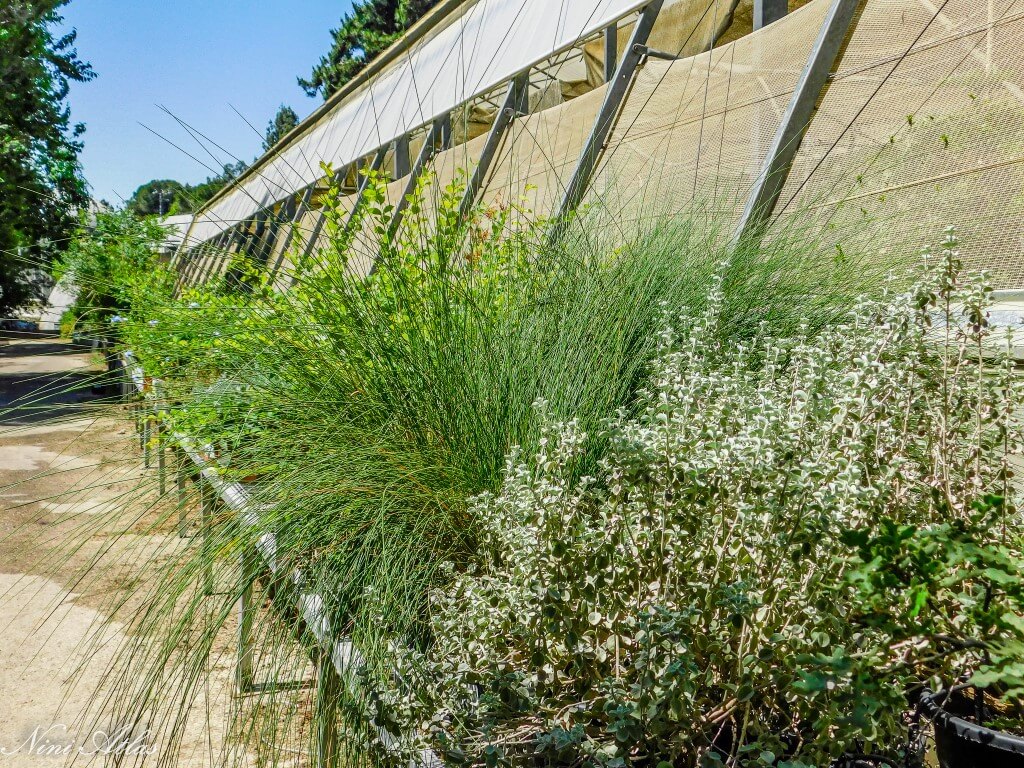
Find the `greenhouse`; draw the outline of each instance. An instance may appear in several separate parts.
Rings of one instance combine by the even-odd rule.
[[[1024,765],[1024,424],[1024,64],[1024,0],[446,0],[386,3],[354,2],[318,70],[345,77],[316,85],[325,100],[302,119],[282,106],[253,162],[239,160],[190,119],[166,112],[216,163],[203,185],[153,180],[122,205],[81,207],[64,238],[40,238],[16,251],[51,298],[10,307],[61,319],[56,333],[0,345],[0,486],[4,493],[0,613],[11,625],[8,691],[20,731],[0,732],[0,757],[121,765],[656,768],[974,768]],[[48,659],[75,670],[62,689],[83,735],[56,737],[28,718],[50,710],[18,698],[29,657],[54,691]],[[53,606],[44,612],[24,595],[31,586]],[[67,635],[68,649],[56,655],[48,638]],[[67,243],[44,260],[39,243]]]

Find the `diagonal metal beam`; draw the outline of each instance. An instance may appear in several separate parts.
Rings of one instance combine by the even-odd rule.
[[[281,266],[295,236],[297,229],[308,210],[313,193],[315,185],[310,185],[305,190],[291,220],[291,224],[288,229],[274,265],[271,269],[271,276],[276,275]]]
[[[610,133],[616,121],[622,105],[644,56],[645,46],[663,5],[663,0],[652,0],[640,13],[627,48],[615,71],[589,137],[583,149],[558,211],[553,236],[557,237],[564,225],[566,218],[577,209],[591,181],[598,161],[605,148]]]
[[[240,233],[240,225],[236,224],[227,230],[212,252],[199,277],[199,282],[204,283],[209,280],[221,262],[235,252],[235,246],[241,243],[243,237]]]
[[[759,236],[774,211],[818,99],[835,64],[862,0],[833,0],[831,5],[785,112],[778,127],[760,171],[756,178],[733,238],[734,242]]]
[[[367,171],[359,181],[359,185],[353,205],[345,224],[346,229],[352,225],[363,205],[366,190],[370,183],[370,176],[380,171],[386,157],[388,146],[386,145],[378,149]]]
[[[481,190],[489,172],[490,167],[507,130],[515,118],[528,113],[528,103],[529,87],[528,72],[523,72],[513,77],[508,86],[505,98],[495,117],[479,159],[468,181],[459,209],[460,219],[465,219],[477,201]]]
[[[408,181],[398,202],[395,207],[389,227],[389,235],[392,239],[400,227],[422,173],[427,164],[439,149],[447,149],[445,142],[451,140],[451,117],[449,112],[442,117],[434,120],[409,175]]]
[[[366,190],[370,183],[370,176],[382,168],[390,145],[386,144],[377,149],[371,162],[359,183],[352,209],[349,213],[344,225],[347,230],[353,225],[364,203]],[[313,227],[303,247],[302,254],[303,259],[308,258],[316,244],[326,222],[326,216],[322,208],[317,216]]]

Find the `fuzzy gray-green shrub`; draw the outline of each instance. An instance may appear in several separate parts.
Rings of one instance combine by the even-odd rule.
[[[429,749],[451,766],[827,766],[844,754],[898,752],[906,739],[907,692],[925,684],[949,686],[975,671],[980,682],[1017,696],[1024,601],[1018,493],[1010,486],[1008,461],[1023,446],[1020,426],[1011,419],[1024,394],[985,319],[986,289],[962,276],[952,235],[940,263],[913,291],[862,302],[834,327],[777,338],[768,327],[744,341],[722,339],[726,302],[721,284],[712,289],[706,307],[660,333],[654,370],[634,416],[624,410],[599,433],[537,405],[547,430],[532,453],[511,452],[500,488],[477,497],[471,510],[479,530],[477,568],[454,571],[452,584],[431,594],[428,644],[398,654],[398,669],[380,688],[375,721],[398,738],[398,747],[378,744],[378,757],[397,766]],[[601,437],[609,447],[592,473],[578,474],[589,443]]]

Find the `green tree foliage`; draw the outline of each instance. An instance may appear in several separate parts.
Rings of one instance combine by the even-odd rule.
[[[170,278],[167,270],[160,265],[156,248],[165,236],[165,229],[152,220],[138,217],[131,210],[97,212],[94,218],[82,216],[67,249],[54,265],[54,278],[67,282],[76,292],[76,298],[65,319],[75,321],[76,330],[108,336],[116,329],[115,318],[126,313],[139,296],[161,295]]]
[[[436,0],[363,0],[353,4],[352,11],[344,16],[338,29],[332,30],[333,42],[330,52],[314,67],[309,78],[299,78],[299,84],[309,96],[320,94],[326,99],[355,76],[373,59],[389,46],[436,4]]]
[[[274,147],[280,140],[299,124],[299,118],[295,111],[290,107],[282,104],[275,116],[269,123],[267,128],[263,145],[264,151],[268,151]]]
[[[191,210],[186,187],[176,180],[153,180],[139,187],[128,201],[128,208],[138,215],[167,215],[173,212],[187,211]]]
[[[174,180],[152,180],[140,186],[126,202],[126,207],[139,216],[168,215],[191,212],[197,210],[221,190],[240,176],[248,166],[244,161],[240,160],[235,163],[225,165],[220,173],[209,177],[198,185],[184,184]]]
[[[89,65],[79,59],[75,48],[76,32],[55,36],[54,28],[62,19],[58,12],[69,0],[3,0],[0,4],[0,312],[4,313],[39,299],[46,283],[42,269],[59,253],[75,222],[74,211],[87,205],[89,197],[78,159],[84,125],[72,124],[66,100],[71,82],[85,82],[95,76]]]

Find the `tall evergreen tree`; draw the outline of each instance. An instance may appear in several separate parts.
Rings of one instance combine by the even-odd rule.
[[[269,122],[263,143],[263,147],[264,151],[268,151],[273,147],[289,132],[300,123],[298,116],[293,109],[283,104],[279,109],[274,118]]]
[[[70,83],[90,80],[94,75],[90,66],[79,59],[75,48],[76,32],[57,35],[54,28],[62,21],[59,11],[69,0],[1,0],[0,5],[0,312],[5,314],[40,298],[44,285],[41,272],[61,250],[75,224],[75,211],[88,204],[89,197],[79,162],[84,125],[72,124],[67,99]]]
[[[353,4],[352,11],[343,17],[339,28],[332,31],[333,43],[330,51],[314,68],[309,78],[299,78],[299,84],[310,97],[319,93],[325,99],[354,77],[373,59],[389,46],[436,4],[437,0],[362,0]]]

